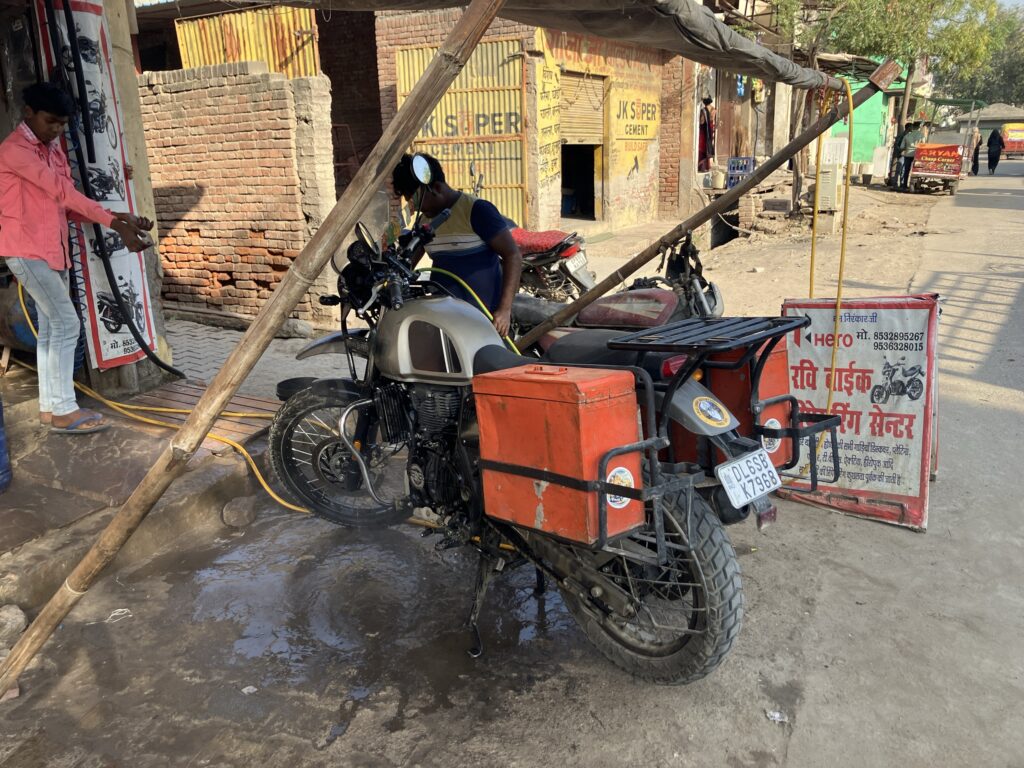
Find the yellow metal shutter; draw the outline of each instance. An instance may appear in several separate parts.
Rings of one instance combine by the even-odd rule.
[[[567,143],[600,145],[604,143],[605,78],[564,71],[561,76],[561,94],[560,115],[562,139]]]

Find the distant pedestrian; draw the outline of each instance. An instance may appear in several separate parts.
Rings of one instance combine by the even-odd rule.
[[[983,143],[980,131],[976,126],[972,132],[971,142],[972,152],[972,157],[971,176],[978,176],[980,165],[980,149]]]
[[[905,135],[902,146],[903,165],[900,183],[900,189],[904,191],[908,189],[909,178],[911,174],[916,152],[917,145],[924,142],[926,133],[921,129],[920,123],[914,123],[911,130]]]
[[[902,153],[904,140],[907,134],[910,133],[913,127],[913,123],[907,122],[897,134],[893,144],[892,161],[890,169],[891,186],[898,187],[902,178],[903,160]]]
[[[69,295],[68,219],[96,223],[116,231],[128,249],[138,251],[146,247],[145,232],[153,227],[152,221],[126,213],[113,213],[79,192],[72,182],[67,158],[59,142],[75,109],[71,96],[53,84],[39,83],[24,89],[24,120],[0,145],[0,254],[25,291],[34,299],[38,312],[37,355],[40,421],[56,431],[68,434],[91,433],[106,428],[102,414],[78,407],[73,386],[74,355],[82,323]]]
[[[997,167],[1001,158],[1002,153],[1005,148],[1005,142],[1000,128],[995,128],[991,133],[987,142],[988,152],[988,167],[990,175],[994,175]]]
[[[702,107],[699,114],[698,161],[698,172],[704,172],[710,171],[715,159],[716,110],[710,97],[705,97],[702,101]]]

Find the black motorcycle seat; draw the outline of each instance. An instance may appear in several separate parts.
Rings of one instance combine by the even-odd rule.
[[[106,301],[111,303],[115,303],[115,297],[110,293],[103,291],[97,291],[97,299],[99,300]]]
[[[597,329],[587,329],[568,334],[558,339],[549,347],[544,356],[546,362],[558,364],[572,364],[610,366],[637,366],[642,355],[636,351],[608,349],[607,345],[610,340],[623,336],[626,332],[619,330]]]
[[[522,356],[515,353],[503,346],[495,345],[488,345],[478,350],[473,359],[473,370],[474,376],[523,366],[533,363],[541,362],[536,359]]]
[[[594,329],[576,331],[557,340],[540,359],[519,355],[502,346],[490,345],[481,348],[473,358],[473,375],[490,373],[536,363],[627,367],[639,365],[641,353],[627,350],[612,350],[607,348],[608,341],[623,335],[621,330]]]

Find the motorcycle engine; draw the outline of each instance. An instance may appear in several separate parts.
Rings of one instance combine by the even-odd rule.
[[[455,462],[461,394],[457,389],[416,385],[411,388],[410,396],[414,419],[414,437],[409,446],[408,475],[412,499],[418,506],[429,506],[439,515],[463,502],[462,481]]]

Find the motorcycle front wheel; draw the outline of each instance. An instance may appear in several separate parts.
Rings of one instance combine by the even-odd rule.
[[[885,387],[882,385],[876,385],[871,389],[870,400],[872,404],[884,404],[888,399],[888,394]]]
[[[123,323],[109,320],[107,319],[101,319],[102,323],[108,332],[112,333],[116,333],[122,329]]]
[[[373,488],[385,503],[376,501],[368,490],[361,469],[341,437],[340,420],[355,398],[341,394],[326,396],[318,394],[310,388],[296,393],[278,411],[271,424],[269,434],[271,464],[276,475],[295,499],[316,515],[337,524],[352,527],[381,527],[394,524],[408,517],[410,513],[401,502],[405,496],[405,476],[406,453],[403,446],[382,443],[371,406],[352,411],[346,420],[345,435],[352,444],[361,444],[360,452],[366,465]]]
[[[721,664],[733,646],[741,628],[744,606],[739,563],[721,522],[703,500],[695,496],[688,520],[683,497],[666,497],[665,533],[670,555],[664,567],[648,564],[656,549],[653,534],[646,529],[618,543],[618,548],[635,553],[636,558],[574,548],[580,566],[597,570],[627,593],[638,610],[629,621],[603,614],[596,607],[584,606],[579,596],[563,591],[565,602],[592,643],[615,665],[642,679],[661,684],[688,684],[704,677]]]

